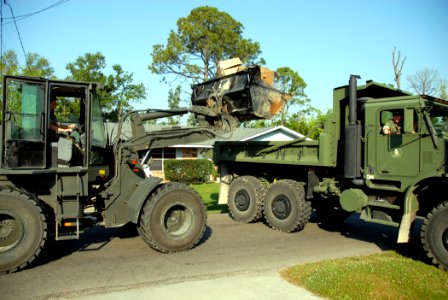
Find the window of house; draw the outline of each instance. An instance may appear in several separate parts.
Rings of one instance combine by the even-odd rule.
[[[153,161],[151,165],[151,170],[158,171],[163,171],[163,164],[164,160],[169,159],[175,159],[176,157],[176,149],[174,148],[160,148],[156,149],[152,149],[151,152],[152,159]]]
[[[182,157],[185,158],[197,158],[197,149],[195,148],[183,148],[182,151]]]

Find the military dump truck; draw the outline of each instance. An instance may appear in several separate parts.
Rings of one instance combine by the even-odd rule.
[[[313,209],[322,217],[322,221],[333,221],[348,214],[358,212],[363,220],[398,228],[398,243],[408,242],[412,226],[417,218],[422,218],[421,239],[424,249],[435,264],[446,270],[448,266],[448,200],[443,194],[448,183],[447,170],[448,101],[427,96],[417,96],[368,80],[365,85],[357,86],[357,76],[351,76],[348,85],[334,89],[333,116],[325,124],[317,141],[304,138],[286,142],[237,142],[223,141],[214,143],[214,159],[219,168],[221,179],[219,203],[227,203],[232,217],[237,221],[254,222],[264,217],[268,225],[277,231],[290,232],[301,230],[308,222]],[[382,128],[395,114],[402,115],[402,122],[397,126],[400,130],[394,134],[384,134]]]
[[[35,260],[50,240],[78,239],[86,226],[99,224],[108,227],[117,227],[129,223],[136,223],[139,234],[149,246],[160,252],[169,253],[187,250],[195,246],[200,240],[206,227],[206,212],[204,202],[196,192],[186,184],[171,182],[162,182],[162,178],[146,176],[145,166],[151,163],[151,149],[206,140],[228,134],[240,121],[270,117],[286,99],[285,95],[274,90],[265,80],[264,70],[257,67],[247,67],[209,82],[195,90],[191,107],[168,110],[147,109],[124,113],[117,126],[114,140],[109,142],[97,93],[100,88],[96,83],[50,80],[39,78],[5,76],[3,83],[0,171],[0,273],[14,272],[25,267]],[[194,112],[201,126],[186,128],[174,127],[147,133],[144,126],[145,121]],[[55,121],[59,124],[72,123],[76,125],[70,134],[62,135],[50,130]],[[54,99],[60,103],[61,112],[53,114],[50,102]],[[129,137],[123,133],[124,123],[130,124],[132,131]]]

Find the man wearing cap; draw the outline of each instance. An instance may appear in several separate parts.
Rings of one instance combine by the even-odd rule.
[[[401,134],[401,130],[402,124],[401,126],[402,119],[402,115],[400,112],[396,111],[394,111],[392,120],[387,121],[383,127],[383,133],[386,134]]]

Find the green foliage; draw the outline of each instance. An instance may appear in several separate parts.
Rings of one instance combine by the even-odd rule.
[[[328,120],[332,118],[333,114],[332,110],[329,110],[325,113],[323,113],[319,110],[312,108],[308,111],[302,111],[288,116],[284,119],[275,119],[271,121],[267,120],[263,120],[242,124],[247,127],[252,128],[257,128],[272,127],[282,125],[288,128],[304,135],[309,134],[310,139],[318,139],[320,134],[322,130],[322,124]]]
[[[16,52],[13,50],[7,50],[3,55],[3,59],[0,63],[0,68],[2,79],[1,77],[2,80],[1,85],[3,81],[3,75],[19,75],[19,71],[22,67],[19,65]]]
[[[299,73],[295,71],[288,67],[281,67],[276,70],[277,75],[275,79],[275,88],[283,92],[291,95],[292,97],[288,102],[281,113],[279,115],[280,120],[284,121],[287,117],[290,108],[294,106],[297,107],[301,107],[306,110],[308,109],[307,105],[308,105],[310,101],[304,91],[307,85]]]
[[[204,201],[208,213],[228,213],[228,205],[224,204],[218,205],[219,195],[219,190],[220,184],[212,182],[211,183],[199,184],[192,184],[191,187],[196,190]]]
[[[26,66],[22,66],[22,75],[39,77],[50,78],[54,77],[54,70],[47,59],[43,57],[36,53],[28,53],[26,59]]]
[[[153,46],[152,57],[152,64],[148,66],[152,73],[163,75],[175,75],[194,82],[206,80],[216,76],[218,61],[234,57],[238,57],[243,61],[250,63],[255,63],[261,53],[259,43],[242,37],[242,33],[244,28],[242,24],[231,17],[228,13],[220,11],[217,8],[208,6],[202,6],[193,9],[187,17],[181,18],[177,21],[177,32],[171,31],[168,38],[166,45],[157,44]],[[261,58],[260,62],[265,62]]]
[[[317,295],[329,299],[446,299],[448,295],[448,279],[446,272],[412,259],[404,257],[394,252],[388,252],[380,254],[324,261],[292,267],[283,272],[283,276],[289,281],[305,288]]]
[[[301,133],[305,135],[312,139],[318,139],[320,134],[323,129],[323,124],[328,120],[332,118],[333,114],[332,110],[329,110],[325,113],[323,113],[319,110],[314,110],[316,111],[307,118],[306,115],[293,114],[287,121],[285,124],[285,126],[297,132]]]
[[[47,59],[41,56],[36,53],[31,52],[27,54],[26,59],[25,65],[20,65],[18,61],[16,52],[13,50],[7,50],[3,55],[3,59],[0,63],[1,78],[0,79],[0,96],[2,95],[3,77],[4,75],[17,76],[26,76],[43,77],[50,78],[54,77],[54,70]],[[2,104],[0,102],[0,110]]]
[[[26,57],[26,61],[24,65],[20,65],[18,61],[16,52],[13,50],[7,50],[3,55],[3,60],[0,64],[0,69],[3,80],[3,75],[22,76],[27,76],[42,77],[49,78],[54,77],[54,70],[47,59],[43,57],[36,53],[31,52],[27,53]]]
[[[105,109],[109,111],[109,118],[112,121],[117,121],[119,117],[124,110],[132,108],[132,103],[137,103],[147,96],[143,83],[137,84],[133,84],[133,74],[123,70],[121,66],[117,64],[112,66],[113,73],[108,76],[104,75],[104,70],[107,66],[105,57],[99,52],[95,53],[87,53],[83,56],[78,57],[75,62],[67,64],[66,68],[70,73],[67,79],[81,81],[96,82],[103,86],[103,89],[98,92],[101,104]]]
[[[164,160],[164,170],[165,178],[168,180],[180,182],[187,182],[192,183],[205,182],[209,181],[211,175],[213,171],[213,165],[211,161],[206,159],[199,159],[177,160]]]
[[[168,99],[168,107],[171,109],[179,108],[180,100],[181,100],[180,96],[181,92],[181,87],[179,84],[174,90],[172,89],[169,90]],[[175,116],[173,117],[168,117],[168,125],[176,125],[180,123],[180,120],[181,116]]]
[[[440,87],[440,97],[441,99],[448,100],[447,89],[447,84],[446,80],[443,80]]]

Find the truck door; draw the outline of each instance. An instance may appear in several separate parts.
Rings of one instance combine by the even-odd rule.
[[[26,168],[30,169],[41,168],[45,168],[46,164],[46,117],[45,119],[46,105],[45,97],[46,91],[46,86],[45,81],[7,77],[5,77],[3,92],[2,129],[2,167],[7,168]]]
[[[401,114],[402,118],[401,124],[398,126],[400,131],[385,135],[382,129],[377,133],[376,154],[376,171],[378,179],[388,177],[392,178],[397,176],[401,176],[409,177],[418,175],[420,170],[420,137],[417,128],[413,128],[413,123],[414,113],[413,109],[398,109],[393,111],[387,110],[381,111],[380,115],[382,127],[387,126],[387,122],[394,122],[386,119],[393,118],[393,113]]]

